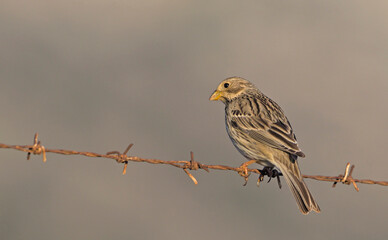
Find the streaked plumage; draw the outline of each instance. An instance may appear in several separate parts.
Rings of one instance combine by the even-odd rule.
[[[282,172],[290,189],[293,194],[302,213],[306,214],[313,210],[320,213],[319,205],[316,203],[303,180],[298,166],[297,157],[306,157],[297,144],[296,137],[290,124],[282,109],[273,101],[262,93],[250,82],[242,78],[236,77],[232,77],[221,82],[210,98],[210,100],[221,100],[225,105],[225,119],[227,132],[234,145],[243,156],[250,160],[256,160],[257,163],[267,167],[276,167]]]

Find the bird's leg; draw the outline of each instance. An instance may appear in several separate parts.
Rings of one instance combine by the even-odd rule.
[[[245,186],[246,186],[248,181],[248,176],[249,178],[250,174],[248,174],[248,171],[247,166],[256,162],[256,160],[252,160],[248,161],[240,165],[239,169],[241,170],[238,172],[240,176],[244,177],[245,181],[246,182],[242,185]]]

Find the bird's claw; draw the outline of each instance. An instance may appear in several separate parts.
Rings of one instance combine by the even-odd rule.
[[[240,176],[241,176],[243,177],[245,181],[243,185],[244,186],[246,186],[248,181],[248,179],[251,174],[249,173],[248,173],[246,165],[245,168],[242,168],[241,171],[238,172]]]
[[[246,167],[256,161],[250,161],[246,162],[240,165],[238,173],[240,176],[244,177],[245,183],[244,182],[243,186],[246,186],[248,181],[248,179],[250,175],[250,173],[248,173],[248,168]]]

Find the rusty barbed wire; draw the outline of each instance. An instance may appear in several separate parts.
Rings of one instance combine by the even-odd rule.
[[[14,149],[20,151],[27,152],[27,160],[29,160],[31,154],[43,156],[43,162],[47,161],[46,153],[51,153],[67,155],[80,155],[88,157],[97,157],[117,160],[116,162],[125,164],[124,166],[122,174],[126,174],[128,162],[143,162],[153,164],[163,164],[168,165],[182,169],[196,185],[198,182],[194,176],[188,170],[197,170],[202,169],[209,172],[209,169],[218,170],[234,171],[245,178],[245,185],[251,172],[259,175],[257,186],[261,182],[266,174],[263,170],[246,168],[242,165],[239,167],[233,167],[222,165],[212,165],[202,164],[194,160],[194,156],[193,152],[190,152],[190,161],[168,161],[156,159],[150,159],[133,156],[128,156],[127,153],[133,145],[132,142],[122,154],[118,151],[111,151],[104,154],[89,152],[84,152],[71,150],[55,149],[46,149],[38,139],[38,134],[36,133],[34,137],[33,145],[9,145],[0,143],[0,148],[9,149]],[[305,178],[321,181],[333,182],[333,188],[339,183],[350,185],[352,184],[356,191],[360,191],[356,183],[369,184],[374,184],[384,186],[388,186],[388,181],[378,181],[367,179],[353,179],[352,174],[355,166],[347,163],[344,174],[336,176],[306,175],[301,175]],[[283,174],[279,173],[277,177],[279,186],[281,187],[278,176]]]

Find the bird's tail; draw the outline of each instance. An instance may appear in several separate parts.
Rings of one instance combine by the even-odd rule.
[[[300,210],[303,214],[307,214],[313,210],[319,213],[320,209],[318,205],[312,196],[303,179],[300,172],[296,159],[294,162],[288,161],[285,163],[280,163],[276,164],[282,173],[289,187],[295,198]]]

